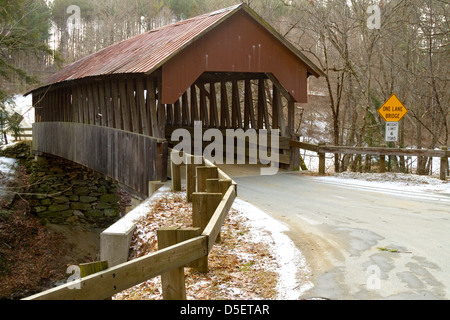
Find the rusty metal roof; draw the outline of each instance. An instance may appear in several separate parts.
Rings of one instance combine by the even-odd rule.
[[[172,57],[210,30],[240,10],[244,10],[253,16],[256,20],[281,41],[311,68],[312,74],[318,76],[323,74],[321,70],[310,61],[293,46],[282,37],[244,3],[228,8],[205,14],[150,31],[112,45],[71,64],[49,77],[41,88],[49,85],[73,80],[105,75],[137,73],[149,74],[156,70]]]

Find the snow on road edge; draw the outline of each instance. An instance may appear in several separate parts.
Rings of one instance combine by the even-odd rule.
[[[277,286],[278,295],[277,299],[284,300],[295,300],[300,298],[302,294],[314,286],[307,278],[310,271],[305,258],[289,237],[284,233],[290,229],[285,225],[271,217],[263,211],[247,202],[238,198],[234,200],[233,208],[249,220],[247,223],[252,229],[251,236],[247,235],[249,241],[256,243],[263,242],[270,246],[272,252],[277,258],[278,267],[274,271],[278,273],[279,279]]]
[[[344,172],[330,176],[318,177],[317,179],[325,182],[352,185],[382,189],[388,189],[409,192],[425,192],[441,194],[450,194],[450,183],[438,179],[430,176],[421,176],[413,174],[395,173],[364,173]]]

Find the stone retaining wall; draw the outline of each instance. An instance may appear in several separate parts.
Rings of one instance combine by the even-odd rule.
[[[30,174],[30,210],[45,222],[57,224],[88,224],[96,226],[107,226],[120,218],[120,197],[118,193],[119,186],[99,173],[87,169],[75,163],[56,157],[46,155],[45,157],[38,157],[34,160],[28,162],[28,170]]]

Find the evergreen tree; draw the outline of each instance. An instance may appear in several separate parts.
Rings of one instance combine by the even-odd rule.
[[[5,86],[8,82],[14,79],[18,79],[22,84],[30,85],[37,84],[38,81],[36,77],[30,76],[28,72],[19,66],[17,60],[21,57],[30,58],[45,55],[51,55],[55,56],[53,51],[48,47],[48,40],[50,36],[51,21],[50,11],[45,0],[0,0],[0,111],[4,112],[6,119],[10,119],[10,115],[6,114],[5,105],[13,103],[12,97],[14,93],[6,89]],[[15,124],[7,124],[12,130]]]

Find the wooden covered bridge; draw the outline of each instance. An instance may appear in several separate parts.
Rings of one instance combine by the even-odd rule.
[[[31,91],[36,115],[33,127],[33,147],[35,151],[59,156],[81,164],[107,175],[143,195],[148,195],[148,181],[165,180],[171,133],[176,128],[193,128],[194,121],[201,121],[204,128],[280,129],[280,163],[293,168],[298,158],[296,150],[288,145],[294,128],[295,102],[307,103],[307,78],[312,75],[319,77],[323,72],[245,4],[236,6],[203,15],[144,33],[106,48],[69,65],[49,78],[42,86]]]

